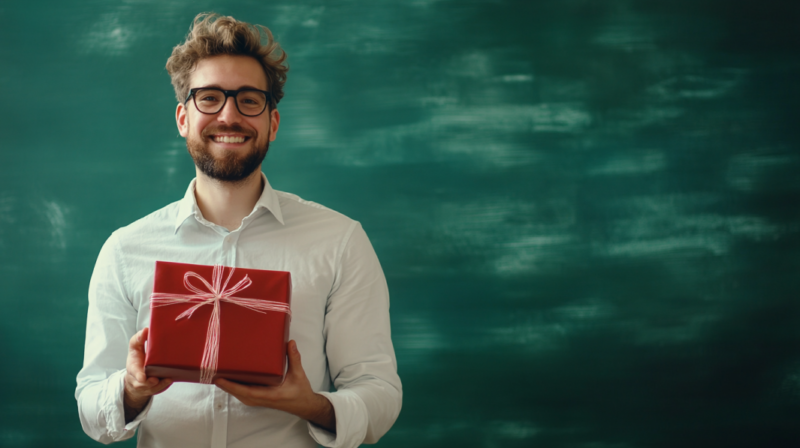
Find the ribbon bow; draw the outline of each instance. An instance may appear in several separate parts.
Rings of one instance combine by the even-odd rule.
[[[280,302],[250,298],[234,297],[235,294],[249,287],[253,282],[247,275],[228,290],[227,286],[236,268],[231,267],[229,274],[223,283],[224,266],[214,265],[211,285],[201,276],[191,271],[184,273],[184,286],[195,294],[151,293],[151,307],[165,306],[182,303],[197,303],[179,315],[175,320],[190,318],[195,311],[205,305],[213,305],[213,310],[209,322],[202,361],[200,367],[200,384],[211,384],[217,370],[220,335],[220,302],[224,301],[241,306],[256,312],[263,313],[270,311],[284,312],[291,316],[291,311],[289,305]],[[199,279],[206,288],[207,293],[189,282],[192,277]]]

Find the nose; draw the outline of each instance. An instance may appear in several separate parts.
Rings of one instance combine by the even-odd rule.
[[[241,121],[242,117],[237,108],[236,103],[236,97],[227,97],[222,109],[217,115],[218,121],[225,123],[236,123]]]

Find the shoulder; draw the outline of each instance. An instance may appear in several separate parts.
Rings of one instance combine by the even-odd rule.
[[[118,229],[112,233],[111,239],[115,239],[121,247],[132,244],[140,244],[148,241],[161,239],[166,236],[174,234],[175,226],[175,222],[180,204],[180,201],[176,201],[139,219],[128,225]]]
[[[312,201],[305,200],[294,194],[275,190],[275,192],[278,198],[285,225],[290,227],[301,226],[312,228],[319,230],[325,230],[325,233],[340,234],[345,233],[349,235],[356,228],[360,228],[359,222],[320,204]]]

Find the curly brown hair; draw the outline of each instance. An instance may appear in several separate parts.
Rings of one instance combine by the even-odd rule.
[[[287,76],[288,67],[284,62],[287,56],[275,39],[269,29],[261,25],[254,25],[214,13],[200,13],[195,18],[185,42],[175,47],[166,65],[178,102],[182,103],[188,96],[190,75],[200,60],[219,55],[240,55],[252,57],[260,63],[266,76],[271,98],[270,108],[275,107],[284,94],[283,89]],[[266,42],[261,44],[264,37]]]

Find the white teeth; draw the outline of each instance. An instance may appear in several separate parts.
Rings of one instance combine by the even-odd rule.
[[[241,136],[215,136],[214,141],[220,143],[243,143],[245,139],[245,137]]]

